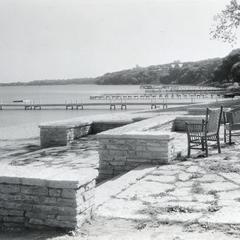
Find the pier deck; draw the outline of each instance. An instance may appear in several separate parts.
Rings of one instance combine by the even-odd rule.
[[[177,101],[156,101],[128,102],[96,102],[74,103],[49,103],[27,104],[5,103],[1,103],[0,106],[0,110],[10,109],[31,110],[51,109],[58,108],[62,108],[68,110],[82,110],[86,107],[97,107],[102,106],[102,107],[106,106],[110,108],[110,110],[115,110],[118,106],[119,108],[120,106],[121,110],[127,109],[127,106],[150,106],[152,110],[153,108],[157,108],[157,106],[162,106],[163,108],[167,108],[168,106],[175,105],[184,105],[193,104],[194,102],[189,100],[181,102]]]

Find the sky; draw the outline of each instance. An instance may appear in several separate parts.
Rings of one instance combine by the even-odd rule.
[[[210,40],[209,34],[214,15],[224,8],[230,0],[20,0],[0,0],[0,82],[10,82],[49,79],[61,79],[87,77],[95,77],[105,73],[134,67],[138,65],[143,67],[151,65],[167,63],[177,60],[184,61],[191,61],[209,58],[226,56],[233,48],[228,44],[214,40]],[[236,46],[240,46],[240,37]]]

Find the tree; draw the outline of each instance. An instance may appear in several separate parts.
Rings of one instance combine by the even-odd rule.
[[[234,64],[231,69],[232,79],[233,77],[234,82],[240,82],[240,62],[238,62]]]
[[[238,81],[239,83],[238,74],[238,65],[234,66],[239,62],[240,62],[240,49],[236,49],[232,51],[230,51],[232,52],[222,59],[222,63],[215,69],[214,74],[213,81],[223,83],[223,82]]]
[[[227,4],[225,9],[215,16],[214,17],[214,24],[210,32],[212,39],[218,39],[224,41],[222,42],[227,42],[233,45],[236,43],[236,38],[237,40],[236,33],[240,24],[240,3],[236,0],[231,0],[229,4],[228,5]]]

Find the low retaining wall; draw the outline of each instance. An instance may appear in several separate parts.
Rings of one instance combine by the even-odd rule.
[[[194,123],[201,124],[203,119],[205,119],[205,116],[204,115],[198,116],[193,116],[187,115],[189,116],[182,116],[176,117],[176,118],[173,122],[173,127],[172,129],[173,131],[186,132],[186,127],[185,123],[187,122],[190,123]]]
[[[40,125],[40,143],[42,148],[60,146],[65,146],[75,140],[85,136],[89,134],[94,134],[111,129],[123,126],[127,124],[133,123],[133,120],[129,120],[129,119],[124,120],[120,119],[121,120],[106,120],[94,121],[90,121],[86,123],[80,123],[78,122],[74,124],[70,124],[68,123],[64,124],[64,122],[59,124],[58,123],[54,124],[54,123],[47,125]]]
[[[206,107],[198,108],[200,107],[196,108],[188,108],[188,114],[191,115],[205,115],[206,113]]]
[[[91,126],[88,122],[88,124],[81,124],[74,126],[56,126],[41,126],[40,129],[40,140],[41,146],[42,148],[49,147],[60,146],[64,146],[70,143],[74,140],[87,135],[90,134],[91,130]]]
[[[63,172],[57,180],[32,178],[5,176],[0,175],[0,225],[3,230],[12,230],[27,228],[54,228],[75,229],[81,226],[85,220],[91,218],[94,208],[95,175],[91,174],[79,181],[73,178],[74,174],[68,175],[67,180],[61,179]],[[26,172],[28,170],[24,168]],[[14,175],[11,172],[10,175]]]
[[[95,134],[105,131],[115,128],[123,126],[127,124],[133,123],[133,121],[125,120],[127,121],[118,120],[120,121],[101,121],[93,122],[91,126],[91,133]]]
[[[99,150],[99,173],[98,180],[108,179],[119,174],[126,172],[133,169],[138,166],[145,164],[164,164],[168,163],[176,157],[175,149],[173,142],[174,137],[170,132],[164,133],[161,131],[156,131],[152,132],[131,132],[120,135],[97,134],[100,145]]]

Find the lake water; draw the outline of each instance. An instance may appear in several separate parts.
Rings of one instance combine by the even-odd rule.
[[[5,103],[12,103],[16,100],[22,100],[31,101],[37,103],[50,103],[81,102],[88,101],[91,95],[96,95],[112,93],[121,93],[125,94],[132,93],[143,93],[144,91],[135,85],[58,85],[52,86],[16,86],[0,87],[0,102]],[[39,132],[38,125],[41,123],[51,121],[67,119],[89,115],[107,113],[114,114],[120,111],[110,111],[108,106],[104,107],[101,107],[101,109],[92,107],[86,110],[70,110],[60,109],[35,111],[13,110],[4,110],[0,111],[0,141],[9,141],[19,139],[35,139],[39,137]]]

